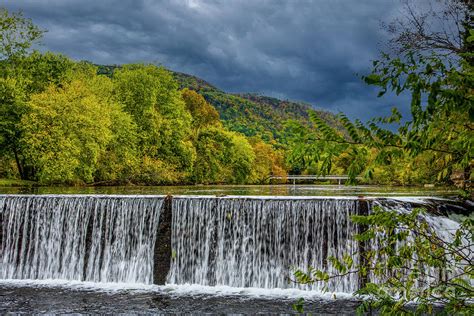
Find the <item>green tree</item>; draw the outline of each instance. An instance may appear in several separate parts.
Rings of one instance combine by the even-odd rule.
[[[0,8],[0,60],[9,60],[26,55],[33,44],[41,38],[44,32],[29,19],[25,18],[21,12],[16,12],[10,13],[6,8]]]
[[[191,115],[187,111],[177,84],[170,73],[163,68],[152,65],[128,65],[116,70],[113,75],[113,79],[115,86],[115,97],[124,106],[124,110],[132,115],[138,128],[139,149],[144,157],[161,160],[174,169],[185,174],[191,171],[195,157],[193,146],[189,138],[191,134]]]
[[[354,157],[348,167],[350,177],[363,173],[371,177],[375,168],[389,166],[400,168],[417,161],[426,168],[435,170],[439,181],[447,182],[451,173],[458,168],[464,170],[466,179],[472,178],[474,127],[472,43],[474,39],[471,2],[451,0],[445,3],[459,5],[463,13],[456,23],[461,41],[458,46],[446,45],[440,48],[438,40],[430,41],[438,34],[425,32],[423,28],[417,29],[415,33],[402,33],[396,40],[408,40],[402,44],[402,55],[394,56],[384,53],[379,61],[374,61],[372,73],[364,78],[365,82],[380,87],[379,97],[390,91],[397,94],[406,93],[411,94],[411,116],[404,123],[398,110],[394,108],[390,117],[372,119],[366,125],[357,120],[353,122],[343,115],[339,117],[346,130],[347,136],[339,134],[314,113],[310,116],[321,134],[313,137],[315,142],[341,144],[339,151],[354,151]],[[355,238],[367,244],[379,244],[377,252],[370,250],[360,255],[366,260],[355,265],[350,254],[346,254],[343,261],[331,258],[332,265],[338,269],[339,275],[329,275],[324,271],[296,272],[297,279],[303,283],[319,282],[351,273],[358,273],[364,276],[375,276],[382,281],[377,284],[367,282],[356,294],[365,300],[358,311],[365,313],[374,309],[379,313],[391,315],[416,314],[430,314],[440,310],[444,314],[470,315],[474,312],[472,302],[474,291],[472,286],[474,273],[472,252],[474,247],[474,222],[469,218],[465,219],[450,239],[439,235],[419,210],[411,212],[376,210],[368,216],[354,216],[352,220],[367,229]],[[395,132],[382,126],[394,123],[400,128]],[[368,160],[367,164],[359,168],[358,158]],[[419,15],[413,13],[410,20],[416,24]],[[413,41],[413,34],[422,36],[420,42]],[[376,154],[371,160],[366,149]],[[434,279],[433,271],[440,272]],[[430,16],[421,14],[422,20]]]
[[[140,172],[139,165],[139,159],[137,145],[137,128],[135,123],[130,115],[122,110],[118,104],[112,103],[109,107],[109,113],[112,124],[110,127],[111,137],[104,150],[98,158],[97,167],[94,176],[95,182],[118,183],[130,182],[137,178],[137,174]]]
[[[272,156],[261,157],[266,154],[274,154],[269,145],[261,143],[256,147],[260,149],[271,149],[261,154],[258,166],[255,163],[255,152],[248,140],[242,135],[225,130],[222,125],[217,110],[211,105],[199,94],[193,90],[183,89],[181,92],[188,111],[191,113],[195,147],[197,152],[197,159],[194,168],[193,181],[200,183],[239,183],[265,181],[271,171],[267,170],[272,168],[272,161],[268,161]]]
[[[0,132],[2,136],[0,142],[2,145],[4,157],[14,157],[18,171],[22,179],[32,179],[34,175],[34,171],[30,169],[28,165],[25,165],[24,157],[20,143],[22,136],[21,117],[28,112],[29,108],[26,104],[30,98],[32,94],[42,92],[51,85],[58,86],[71,81],[75,73],[76,64],[65,56],[58,54],[33,52],[29,55],[25,56],[17,56],[15,60],[15,67],[9,68],[2,73],[1,85],[2,85],[1,96],[2,100],[0,114],[1,123]],[[10,64],[12,60],[8,60],[3,62],[3,66]]]
[[[48,86],[52,84],[59,87],[64,83],[69,82],[75,77],[74,69],[77,64],[66,56],[59,54],[49,52],[41,53],[37,51],[33,51],[32,53],[19,59],[16,61],[17,65],[14,73],[15,77],[21,77],[25,82],[26,86],[25,88],[28,94],[43,92]]]
[[[228,157],[229,165],[231,172],[228,177],[231,183],[246,183],[250,179],[254,161],[255,161],[255,154],[252,147],[244,135],[232,132],[229,132],[231,137],[231,146],[227,149],[226,156]]]
[[[469,32],[474,32],[472,16],[472,2],[448,0],[434,7],[440,10],[433,13],[417,12],[411,4],[407,2],[407,15],[403,21],[397,21],[390,28],[395,33],[391,43],[395,45],[397,54],[384,53],[379,60],[374,61],[372,73],[363,78],[367,84],[380,87],[379,97],[390,91],[398,95],[402,93],[411,95],[411,116],[403,119],[400,113],[395,107],[389,117],[375,118],[365,124],[357,120],[353,122],[341,113],[339,117],[346,131],[345,135],[331,127],[315,113],[311,113],[311,117],[320,134],[312,136],[311,146],[326,146],[328,154],[335,156],[345,152],[353,152],[353,163],[348,166],[348,172],[353,180],[357,175],[363,174],[370,178],[376,168],[392,165],[401,159],[426,159],[424,163],[433,166],[432,173],[436,172],[437,180],[445,183],[450,181],[450,177],[456,170],[463,170],[466,181],[470,179],[474,156],[474,108],[473,89],[474,83],[472,43],[474,38]],[[367,156],[367,148],[376,149],[376,155],[371,163],[360,164]],[[321,161],[321,157],[315,154],[314,161]],[[456,31],[452,33],[443,31],[449,28]],[[341,144],[331,149],[328,144]],[[416,29],[409,29],[408,25],[416,25]],[[442,23],[434,26],[432,20]],[[446,19],[437,19],[443,15]],[[386,128],[387,124],[393,128]]]
[[[134,165],[134,124],[131,117],[121,111],[120,105],[103,96],[94,92],[100,89],[104,95],[107,90],[113,90],[109,79],[104,77],[90,79],[90,81],[74,80],[59,88],[52,85],[43,92],[33,95],[28,103],[30,111],[22,117],[23,136],[21,142],[25,157],[35,172],[36,179],[42,183],[90,183],[95,181],[95,176],[107,180],[116,178],[124,169]],[[113,170],[117,165],[121,165],[118,170]]]
[[[23,77],[19,71],[21,68],[21,60],[28,54],[30,47],[42,37],[43,31],[33,24],[31,20],[24,17],[21,12],[15,13],[11,13],[4,8],[0,8],[0,120],[0,154],[7,160],[14,157],[18,171],[22,179],[28,178],[28,172],[22,164],[23,158],[18,144],[21,134],[18,127],[21,117],[26,111],[25,103],[28,99],[28,92],[27,85],[29,80]]]
[[[351,163],[347,165],[343,164],[344,168],[344,173],[350,173],[351,169],[358,175],[360,171],[354,169],[363,167],[367,163],[362,159],[354,160],[354,152],[350,152],[349,147],[345,142],[346,138],[343,133],[331,127],[321,120],[324,125],[322,129],[318,130],[313,129],[298,122],[290,120],[286,122],[284,132],[287,151],[286,158],[286,163],[293,168],[291,173],[296,174],[302,173],[326,175],[324,174],[334,173],[334,165],[337,165],[339,158],[345,155]],[[336,135],[342,141],[328,141],[323,137],[324,129],[330,130],[332,134]],[[316,120],[321,119],[312,112],[311,113]],[[319,128],[318,122],[315,125]],[[359,149],[364,151],[364,148]]]
[[[111,136],[104,150],[98,158],[97,167],[94,176],[95,182],[110,183],[121,183],[133,181],[141,170],[138,169],[140,160],[138,149],[138,136],[137,127],[131,115],[123,110],[123,105],[116,102],[114,95],[114,84],[108,77],[95,75],[97,72],[97,68],[88,63],[80,62],[74,66],[76,77],[81,81],[86,83],[89,90],[99,100],[105,114],[110,118],[111,122],[110,130]]]
[[[216,127],[210,127],[200,131],[195,144],[197,155],[192,178],[194,183],[244,183],[249,177],[255,157],[251,146],[245,137],[239,134]]]
[[[14,157],[18,171],[18,172],[22,179],[27,178],[26,172],[23,167],[22,157],[19,146],[19,142],[21,135],[19,128],[19,123],[22,116],[27,110],[26,103],[27,98],[24,89],[24,84],[18,80],[13,78],[8,77],[6,78],[0,78],[0,155],[7,157]]]

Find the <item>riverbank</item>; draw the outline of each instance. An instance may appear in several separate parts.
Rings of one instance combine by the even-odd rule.
[[[34,181],[23,180],[15,179],[6,179],[0,178],[0,187],[29,187],[38,186],[38,183]]]

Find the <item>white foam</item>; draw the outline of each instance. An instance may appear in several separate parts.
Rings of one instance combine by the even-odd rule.
[[[353,294],[337,292],[332,292],[310,291],[298,289],[283,289],[279,288],[269,289],[251,287],[249,288],[244,288],[224,286],[206,286],[191,284],[186,284],[182,285],[167,285],[160,287],[161,290],[168,291],[180,295],[205,294],[221,296],[246,296],[264,298],[282,298],[293,299],[297,298],[314,299],[342,299],[340,298],[349,299],[354,298]]]
[[[0,281],[0,286],[28,287],[41,288],[56,288],[85,291],[95,291],[113,293],[125,292],[130,293],[156,292],[165,293],[171,296],[184,296],[207,295],[226,297],[231,296],[272,299],[276,298],[281,299],[292,299],[303,298],[306,300],[318,300],[355,299],[353,295],[348,293],[332,292],[311,291],[296,289],[281,289],[243,288],[224,286],[205,286],[193,284],[173,285],[170,284],[161,286],[136,283],[107,283],[85,282],[53,279],[41,280],[34,280],[4,279]]]
[[[437,197],[427,196],[397,196],[395,197],[390,197],[389,199],[401,202],[410,203],[425,204],[429,203],[429,200],[448,201],[449,201],[449,199]]]

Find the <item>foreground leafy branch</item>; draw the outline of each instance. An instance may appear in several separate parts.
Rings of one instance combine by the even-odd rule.
[[[472,91],[474,84],[473,67],[469,62],[462,60],[452,63],[448,62],[441,56],[427,56],[410,52],[403,58],[393,58],[384,54],[381,60],[374,62],[373,73],[363,78],[365,82],[380,88],[379,97],[390,91],[396,94],[411,93],[411,117],[403,122],[401,113],[394,107],[390,116],[372,119],[365,124],[358,120],[352,121],[343,114],[338,115],[345,132],[343,133],[331,127],[314,112],[309,114],[318,131],[307,142],[308,146],[316,146],[322,148],[334,148],[333,157],[337,157],[343,153],[350,153],[354,156],[367,155],[367,149],[374,151],[376,156],[369,163],[359,164],[360,159],[353,159],[347,170],[348,175],[353,179],[363,173],[370,178],[375,167],[393,164],[404,157],[411,160],[426,154],[426,161],[437,173],[437,181],[446,182],[455,170],[463,170],[469,180],[473,163],[474,117],[474,101]],[[331,147],[326,145],[331,143],[340,145]],[[317,161],[321,158],[315,155],[313,159]]]
[[[350,274],[356,274],[366,283],[353,294],[362,300],[357,313],[363,314],[375,311],[388,315],[416,315],[437,313],[448,314],[472,315],[474,311],[473,299],[474,295],[474,219],[466,218],[459,226],[451,231],[436,231],[421,208],[410,212],[388,211],[375,208],[370,215],[360,215],[352,216],[352,220],[366,229],[354,237],[357,241],[366,245],[361,262],[355,263],[349,253],[342,260],[332,257],[328,259],[338,273],[330,275],[324,271],[313,269],[306,271],[297,270],[294,274],[297,282],[301,284],[311,284],[319,281],[327,284],[330,279],[343,278]],[[297,310],[302,310],[302,301],[294,305]]]

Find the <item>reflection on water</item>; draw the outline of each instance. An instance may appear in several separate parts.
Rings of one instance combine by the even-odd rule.
[[[454,188],[438,187],[434,188],[414,187],[370,186],[320,185],[196,185],[194,186],[127,186],[91,187],[0,187],[0,194],[97,194],[164,195],[247,195],[268,196],[272,195],[287,196],[332,196],[336,195],[347,196],[446,196],[455,196],[459,192]]]

